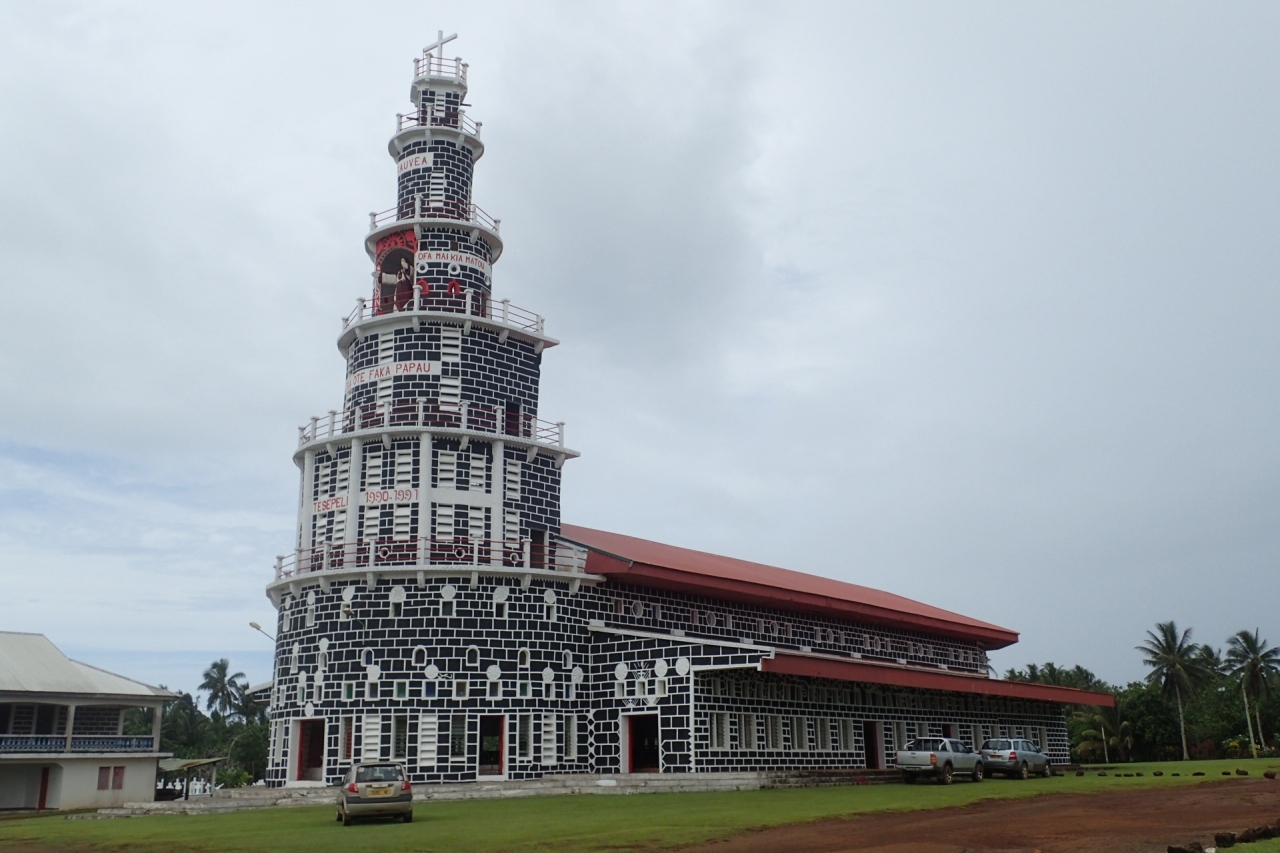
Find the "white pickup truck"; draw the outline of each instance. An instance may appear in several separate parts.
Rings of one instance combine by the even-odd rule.
[[[973,752],[962,742],[954,739],[926,737],[910,741],[896,753],[896,765],[903,775],[904,782],[910,784],[923,776],[935,778],[943,784],[950,784],[955,774],[966,775],[975,782],[981,782],[985,773],[981,755]]]

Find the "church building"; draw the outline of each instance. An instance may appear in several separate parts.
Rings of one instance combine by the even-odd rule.
[[[269,785],[336,784],[353,762],[386,758],[404,762],[414,783],[537,778],[548,774],[683,773],[892,767],[894,749],[916,735],[946,736],[976,745],[990,735],[1028,738],[1041,744],[1054,762],[1067,762],[1066,704],[1110,704],[1111,696],[989,678],[987,653],[1017,642],[1011,630],[867,587],[561,523],[560,484],[564,464],[579,455],[566,444],[565,423],[542,418],[538,391],[543,358],[556,344],[541,316],[494,295],[494,266],[504,251],[499,222],[472,203],[472,171],[484,152],[481,125],[467,114],[467,63],[444,57],[444,34],[414,62],[410,112],[399,116],[388,147],[398,173],[396,206],[371,216],[365,247],[372,262],[372,288],[343,323],[337,344],[346,361],[343,405],[301,426],[294,459],[302,474],[294,552],[278,559],[267,593],[278,610]]]

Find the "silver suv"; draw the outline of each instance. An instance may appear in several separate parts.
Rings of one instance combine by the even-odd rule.
[[[999,772],[1007,776],[1026,779],[1033,773],[1048,777],[1052,774],[1049,758],[1033,742],[1020,738],[992,738],[986,740],[982,745],[980,753],[989,772]]]

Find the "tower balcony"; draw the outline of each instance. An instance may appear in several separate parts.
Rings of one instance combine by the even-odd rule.
[[[375,256],[377,242],[380,238],[389,233],[413,226],[459,227],[469,228],[488,244],[491,253],[490,262],[495,262],[501,254],[503,245],[499,232],[501,220],[492,217],[474,203],[453,202],[417,197],[412,200],[384,211],[370,213],[370,232],[366,238],[366,248],[371,258]]]
[[[412,578],[421,587],[429,576],[470,575],[472,584],[481,576],[517,577],[526,589],[534,578],[568,583],[571,592],[576,592],[582,584],[593,586],[605,578],[586,572],[587,549],[552,535],[545,543],[529,540],[486,540],[463,537],[450,538],[428,537],[329,542],[276,557],[274,580],[268,585],[267,594],[277,606],[284,591],[291,589],[295,594],[310,581],[318,581],[327,590],[331,581],[345,577],[361,577],[371,584],[379,577]]]
[[[414,73],[415,81],[427,78],[444,79],[466,84],[469,64],[458,58],[451,59],[440,57],[428,53],[422,57],[414,59]]]
[[[484,145],[480,139],[482,123],[471,120],[463,110],[455,108],[440,109],[434,106],[429,106],[416,113],[396,115],[396,131],[388,144],[388,150],[392,157],[398,159],[406,146],[414,140],[436,136],[457,137],[466,137],[465,145],[471,149],[474,163],[484,155]]]
[[[458,295],[423,293],[421,285],[415,285],[413,290],[380,295],[370,300],[358,299],[355,309],[342,321],[343,329],[338,342],[340,351],[346,352],[358,330],[372,323],[396,322],[410,319],[421,322],[431,319],[461,323],[469,334],[471,325],[478,325],[496,332],[505,340],[511,334],[534,345],[539,354],[544,348],[557,345],[559,341],[546,335],[544,316],[511,304],[509,300],[494,300],[484,293],[468,288]]]
[[[310,423],[299,428],[299,453],[316,444],[329,444],[341,439],[372,434],[379,437],[427,432],[436,435],[455,436],[469,440],[474,437],[487,441],[500,441],[525,448],[531,461],[539,452],[545,452],[555,459],[558,468],[568,458],[581,455],[564,444],[564,422],[548,422],[525,412],[510,411],[501,406],[468,402],[456,404],[439,404],[420,399],[363,405],[342,411],[331,410],[325,415],[311,418]]]

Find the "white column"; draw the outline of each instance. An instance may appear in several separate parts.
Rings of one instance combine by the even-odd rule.
[[[359,497],[362,492],[363,439],[352,439],[348,478],[348,504],[346,510],[346,519],[343,540],[348,543],[353,543],[359,535],[358,518]],[[355,551],[348,549],[348,558],[354,557]]]
[[[77,706],[74,703],[67,706],[67,715],[65,735],[65,751],[70,751],[72,746],[72,737]]]
[[[315,475],[315,452],[313,448],[304,452],[302,467],[299,497],[298,520],[299,527],[296,548],[301,549],[310,548],[312,544],[311,532],[314,503],[311,499]]]
[[[153,746],[152,751],[156,752],[160,751],[160,746],[161,732],[163,713],[163,704],[156,706],[153,710],[153,721],[152,730]],[[273,664],[273,674],[274,672],[274,662]]]

